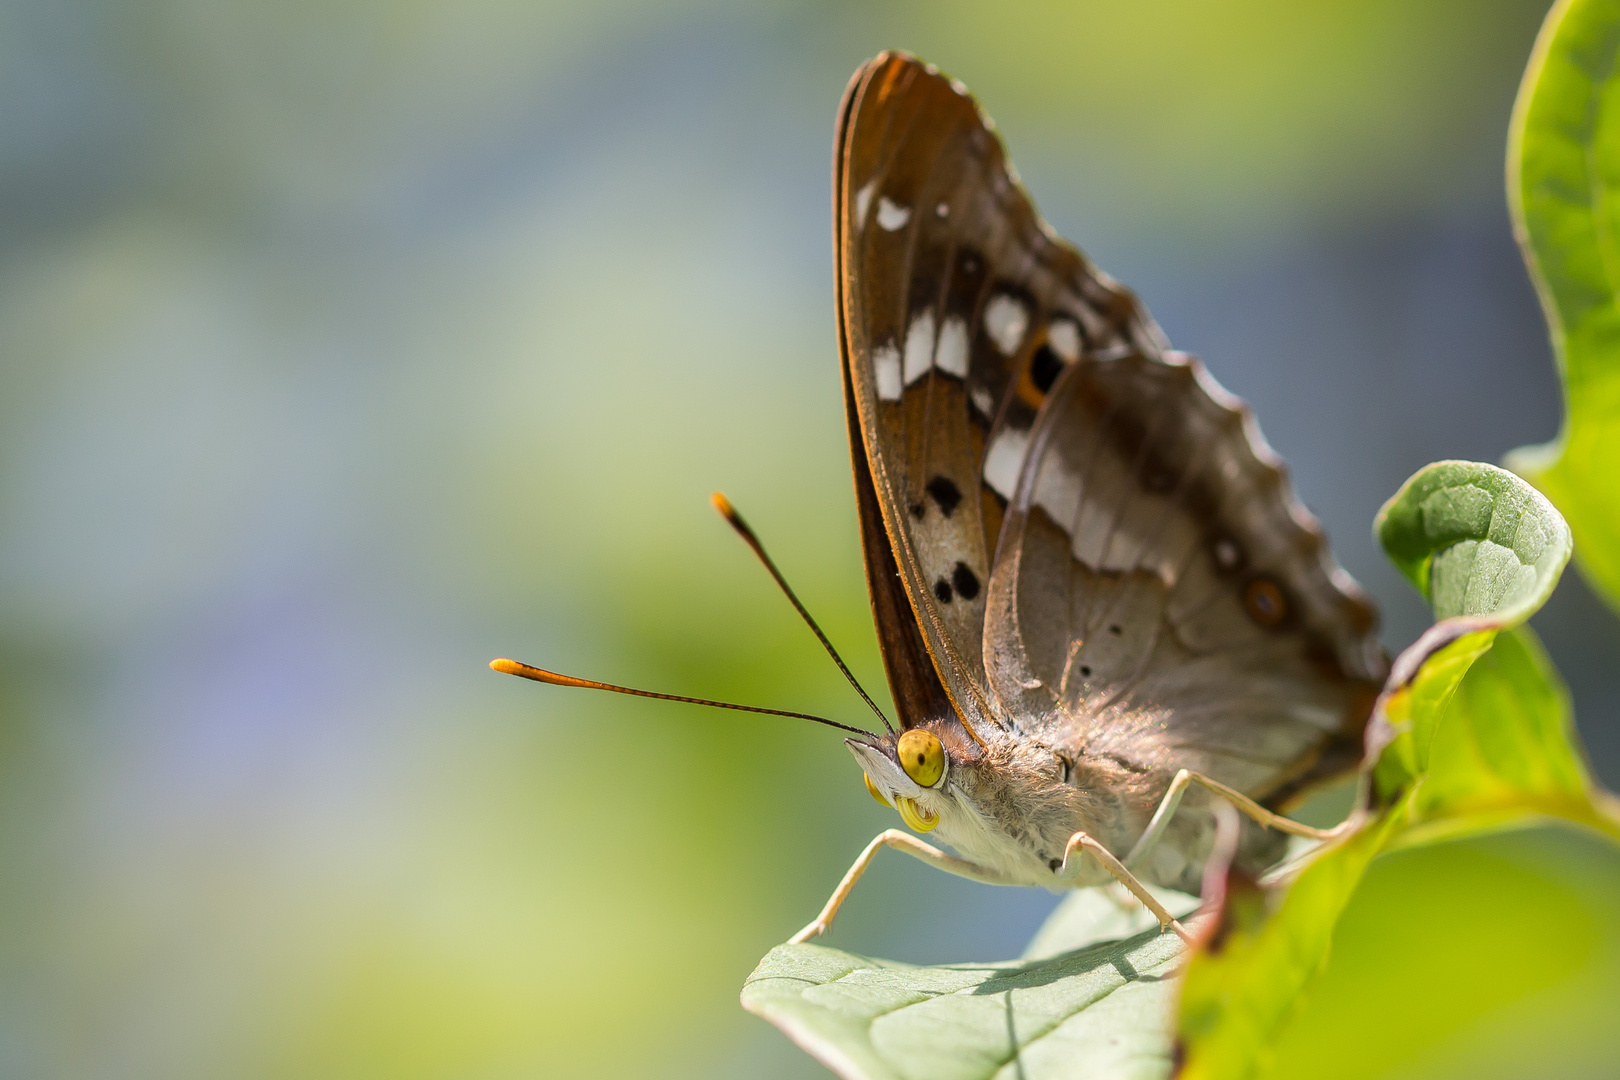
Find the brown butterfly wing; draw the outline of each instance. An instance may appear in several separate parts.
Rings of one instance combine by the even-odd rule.
[[[862,518],[867,548],[892,547],[897,580],[867,562],[886,655],[911,633],[883,623],[884,593],[901,592],[948,699],[971,728],[1008,725],[1010,719],[988,692],[983,663],[985,589],[1001,519],[1041,397],[1029,371],[1036,358],[1133,343],[1159,348],[1163,338],[1127,292],[1090,267],[1076,251],[1051,237],[1008,170],[1000,143],[964,89],[903,54],[883,54],[855,75],[840,113],[835,188],[840,323],[853,433],[858,435],[868,471],[878,514]],[[903,722],[932,713],[908,707],[898,681],[925,682],[889,663]],[[1037,318],[1062,310],[1069,318],[1036,333]]]
[[[1042,407],[1006,521],[990,589],[985,658],[992,692],[1031,730],[1074,753],[1106,757],[1138,771],[1191,768],[1273,803],[1356,760],[1362,728],[1385,669],[1370,606],[1327,555],[1322,532],[1291,497],[1280,463],[1261,440],[1249,413],[1185,354],[1132,352],[1109,359],[1085,357],[1060,373]]]
[[[986,687],[983,657],[985,590],[1005,499],[1014,492],[1019,456],[1041,401],[1026,372],[1044,339],[1034,334],[1034,317],[1059,305],[1073,316],[1056,331],[1058,348],[1111,347],[1121,342],[1162,343],[1162,337],[1125,290],[1093,270],[1077,252],[1052,239],[1009,171],[1000,143],[963,87],[905,56],[887,52],[854,75],[840,115],[834,204],[842,340],[854,429],[859,429],[880,520],[862,517],[869,552],[878,532],[892,549],[901,588],[944,689],[970,728],[1010,722]],[[867,564],[875,607],[896,581]],[[879,617],[887,654],[891,632]]]
[[[845,359],[841,366],[857,506],[868,585],[884,666],[902,729],[911,728],[924,721],[954,715],[952,703],[930,659],[917,614],[907,594],[907,581],[901,574],[869,465],[856,396],[855,354],[851,347],[845,310],[850,276],[844,232],[846,216],[843,161],[856,103],[868,72],[882,61],[882,57],[853,76],[840,107],[834,158],[835,273],[839,291],[838,322],[841,354]]]
[[[990,124],[963,88],[909,57],[885,53],[855,75],[840,113],[835,178],[840,331],[867,570],[890,678],[906,726],[941,713],[941,691],[972,731],[1037,729],[1149,767],[1164,759],[1229,778],[1247,790],[1279,795],[1344,762],[1382,670],[1371,607],[1327,555],[1320,531],[1291,497],[1280,467],[1239,405],[1169,345],[1137,300],[1050,231],[1016,181]],[[1044,508],[1061,476],[1072,477],[1068,518]],[[1080,669],[1091,669],[1094,689],[1081,693]],[[1219,460],[1220,476],[1194,467]]]

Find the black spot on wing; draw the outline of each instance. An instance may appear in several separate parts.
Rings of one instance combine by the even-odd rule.
[[[928,481],[925,489],[935,502],[944,516],[950,517],[961,501],[962,497],[960,490],[952,480],[942,475],[937,475]]]
[[[1044,394],[1049,390],[1062,370],[1064,365],[1062,360],[1049,344],[1044,343],[1036,350],[1031,363],[1030,377],[1036,388]]]
[[[934,585],[934,592],[936,597],[940,603],[950,603],[953,598],[953,592],[951,582],[941,577]]]
[[[972,601],[978,594],[980,590],[980,583],[973,571],[964,562],[958,561],[955,565],[951,580],[956,592],[966,600]]]

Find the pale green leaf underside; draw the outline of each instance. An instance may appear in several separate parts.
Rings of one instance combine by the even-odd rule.
[[[1375,769],[1376,787],[1388,801],[1429,769],[1432,740],[1455,690],[1477,658],[1490,649],[1497,633],[1522,623],[1550,597],[1572,552],[1570,527],[1548,499],[1515,474],[1488,464],[1445,460],[1420,469],[1386,503],[1376,519],[1375,532],[1390,558],[1432,603],[1437,623],[1399,657],[1372,721],[1371,745],[1384,748]],[[1469,771],[1452,769],[1460,784]],[[1563,746],[1566,736],[1561,730],[1553,742]]]
[[[746,982],[741,998],[744,1007],[777,1025],[796,1042],[847,1080],[1035,1080],[1092,1076],[1132,1080],[1163,1080],[1171,1071],[1171,1016],[1184,947],[1175,935],[1148,928],[1140,905],[1121,906],[1108,890],[1090,889],[1074,893],[1053,915],[1023,960],[991,964],[964,964],[923,967],[867,958],[812,944],[779,946],[766,956]],[[1173,911],[1187,912],[1197,900],[1163,893]]]
[[[1572,543],[1568,525],[1545,497],[1512,473],[1485,463],[1447,460],[1427,466],[1411,477],[1380,511],[1374,529],[1392,560],[1432,603],[1438,621],[1459,616],[1488,617],[1503,627],[1523,620],[1548,598],[1570,556]]]

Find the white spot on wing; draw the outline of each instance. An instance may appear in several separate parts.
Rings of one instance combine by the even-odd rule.
[[[901,370],[899,352],[891,342],[878,347],[873,353],[874,375],[879,399],[887,401],[899,401],[902,391]]]
[[[877,180],[875,178],[857,191],[855,198],[855,227],[857,231],[864,225],[871,198],[875,190]]]
[[[1040,464],[1031,498],[1033,503],[1044,508],[1054,521],[1067,524],[1075,519],[1081,496],[1081,480],[1079,475],[1069,469],[1062,455],[1048,455],[1044,457]]]
[[[911,212],[909,208],[900,206],[892,202],[885,196],[880,196],[878,201],[877,222],[880,227],[887,231],[893,232],[904,226],[910,218]]]
[[[1048,341],[1054,350],[1065,362],[1072,363],[1079,359],[1081,340],[1077,324],[1067,319],[1053,321],[1048,330]]]
[[[970,391],[971,400],[980,413],[987,419],[993,419],[992,409],[995,403],[989,389],[981,385],[973,385]]]
[[[984,480],[993,490],[1010,500],[1013,496],[1027,447],[1028,431],[1008,428],[998,432],[991,444],[987,453],[984,468]]]
[[[945,202],[940,202],[936,207],[936,215],[940,218],[946,218],[949,213],[949,205]]]
[[[966,378],[968,359],[968,338],[966,324],[961,318],[953,316],[945,320],[940,330],[937,347],[934,356],[934,364],[940,371],[962,378]]]
[[[932,310],[925,310],[914,317],[907,331],[903,362],[903,383],[908,386],[928,372],[932,365],[935,342],[934,316]]]
[[[1022,303],[1004,294],[998,294],[989,301],[985,313],[985,325],[992,340],[1003,355],[1011,356],[1016,352],[1023,340],[1028,324],[1028,313]]]

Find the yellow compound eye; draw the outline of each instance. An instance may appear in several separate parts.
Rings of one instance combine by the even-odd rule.
[[[890,802],[880,791],[871,779],[869,775],[863,772],[863,778],[866,788],[873,798],[881,804],[885,806],[891,806]]]
[[[945,761],[943,748],[939,739],[933,733],[920,729],[911,729],[901,735],[896,746],[897,757],[904,771],[914,782],[923,787],[931,787],[938,783],[944,771]]]

